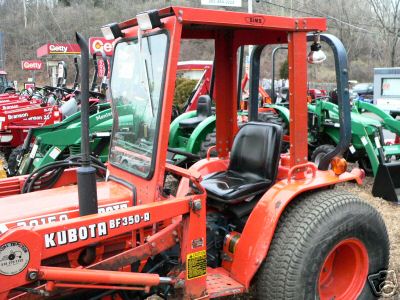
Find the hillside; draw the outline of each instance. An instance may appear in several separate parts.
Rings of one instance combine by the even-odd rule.
[[[11,78],[23,82],[30,76],[29,71],[21,71],[21,59],[36,59],[36,49],[45,43],[54,42],[74,43],[74,31],[80,31],[86,36],[101,36],[100,27],[111,22],[120,21],[134,17],[137,13],[148,9],[164,7],[169,5],[200,6],[200,0],[183,1],[153,0],[149,1],[139,0],[87,0],[83,1],[73,0],[0,0],[0,29],[5,35],[5,68],[9,73]],[[398,63],[397,47],[398,32],[397,19],[391,20],[390,9],[384,17],[384,22],[380,22],[378,11],[373,7],[375,0],[362,1],[358,0],[349,2],[342,0],[327,1],[321,0],[281,0],[271,1],[261,0],[257,2],[253,0],[253,10],[257,13],[298,16],[328,16],[329,32],[338,36],[344,43],[348,51],[350,67],[350,78],[360,82],[372,80],[372,67],[392,66]],[[194,43],[184,43],[182,49],[181,60],[192,59],[212,59],[213,55],[211,44],[201,41]],[[333,66],[329,62],[322,66],[315,67],[309,71],[310,80],[328,82],[333,80]],[[272,47],[265,49],[264,61],[265,69],[265,77],[270,76],[270,55]],[[36,74],[38,83],[43,84],[49,80],[45,69]],[[68,76],[73,77],[71,57],[57,57],[68,62],[71,69]],[[247,11],[247,0],[242,0],[243,8],[233,8],[240,11]],[[279,63],[283,62],[285,58],[283,53],[277,57]],[[395,33],[390,32],[392,22]],[[386,1],[391,4],[399,1]],[[206,7],[211,8],[225,9],[216,7]],[[382,27],[387,23],[388,28]]]

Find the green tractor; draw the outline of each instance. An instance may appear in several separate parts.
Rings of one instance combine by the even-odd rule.
[[[400,121],[395,120],[388,114],[384,112],[375,106],[368,103],[356,100],[353,105],[351,122],[352,132],[352,142],[347,155],[348,161],[357,162],[366,171],[367,175],[377,175],[378,168],[381,162],[389,162],[397,159],[400,155],[400,145],[396,144],[386,145],[384,140],[383,129],[388,130],[395,134],[400,134]],[[309,143],[313,150],[311,159],[318,164],[320,158],[338,143],[339,130],[338,126],[339,112],[336,104],[322,99],[318,99],[313,103],[309,104],[310,124],[311,128],[309,136]],[[372,113],[380,118],[371,116]],[[370,112],[370,114],[365,114],[365,112]]]
[[[30,128],[23,144],[17,147],[12,150],[7,162],[7,175],[11,176],[28,174],[53,162],[63,160],[67,158],[81,153],[81,113],[79,109],[80,95],[78,88],[79,69],[77,57],[74,57],[74,64],[76,70],[73,89],[59,88],[74,94],[59,108],[64,118],[62,122],[42,127]],[[107,88],[106,80],[108,73],[108,68],[107,59],[103,51],[101,52],[103,63],[104,61],[105,70],[100,88],[97,83],[98,77],[97,53],[93,54],[94,73],[91,84],[92,88],[90,95],[92,98],[90,110],[89,129],[92,138],[90,142],[91,150],[92,155],[102,162],[107,161],[108,153],[109,138],[112,126],[112,121],[110,104],[104,101]]]
[[[211,96],[213,92],[214,76],[213,72],[204,73],[205,78],[203,78],[206,82],[210,82],[208,93],[202,95],[198,98],[197,109],[183,113],[173,120],[170,126],[169,147],[168,157],[175,165],[187,166],[200,159],[205,158],[210,147],[216,145],[216,119],[214,102]],[[284,131],[284,135],[288,135],[289,111],[286,107],[278,105],[270,105],[268,109],[260,107],[258,111],[258,117],[259,121],[277,124],[282,126]],[[237,103],[239,108],[237,116],[237,121],[240,126],[248,121],[247,99],[242,99],[242,94],[246,94],[245,89],[245,82],[250,79],[243,73],[243,49],[239,48],[238,78],[244,78],[242,81],[238,79],[238,88]],[[259,94],[260,103],[265,101],[266,96]],[[261,87],[257,84],[257,88],[260,92]],[[210,153],[216,155],[215,150]]]
[[[15,89],[13,85],[10,81],[9,82],[7,78],[7,74],[5,71],[1,70],[0,71],[0,94],[5,93],[15,93]]]
[[[351,125],[352,131],[351,144],[345,156],[348,161],[353,162],[358,162],[359,166],[364,169],[367,175],[373,175],[375,179],[372,192],[374,196],[378,196],[390,201],[399,202],[400,198],[400,144],[385,144],[384,131],[389,131],[393,134],[399,136],[400,134],[400,121],[395,119],[387,113],[373,105],[362,101],[354,100],[351,116]],[[339,113],[337,105],[325,99],[318,99],[308,106],[310,119],[309,143],[312,150],[311,160],[318,164],[320,160],[325,154],[330,152],[339,142]]]
[[[198,103],[197,110],[182,114],[173,121],[170,126],[169,147],[170,157],[176,164],[181,165],[184,163],[192,162],[201,158],[205,158],[210,147],[216,145],[216,117],[210,96],[204,95],[199,98]],[[278,105],[268,105],[268,109],[259,109],[258,114],[258,119],[262,122],[278,124],[284,127],[284,135],[288,135],[289,111],[286,107]],[[237,119],[239,126],[247,122],[248,118],[248,110],[243,110],[238,112]]]
[[[80,133],[81,127],[81,116],[79,110],[66,118],[60,123],[38,128],[31,129],[23,145],[13,149],[8,161],[7,174],[10,176],[31,174],[34,170],[38,170],[50,164],[59,161],[66,160],[81,153],[81,137]],[[108,160],[110,131],[112,131],[113,122],[110,104],[100,100],[105,103],[95,103],[90,107],[89,130],[91,139],[90,144],[91,155],[96,159],[103,163]],[[210,69],[211,65],[209,62],[198,61],[194,62],[181,62],[178,67],[180,82],[184,84],[195,82],[195,86],[188,89],[188,87],[183,88],[177,87],[181,98],[186,97],[185,109],[190,110],[195,106],[200,95],[206,93],[208,89],[208,79],[211,73]],[[95,70],[91,85],[92,95],[96,96],[103,99],[107,87],[103,78],[101,86],[97,85],[97,56],[95,52],[93,59]],[[124,126],[128,127],[132,120],[129,119],[128,115],[134,115],[131,108],[122,105],[117,108],[120,115],[124,121]],[[144,125],[136,129],[136,132],[144,136],[149,133],[144,122],[139,122]],[[71,101],[73,109],[69,109],[69,111],[76,111],[75,99]],[[108,71],[107,63],[105,62],[106,69],[105,77]],[[199,77],[193,70],[201,72]],[[194,79],[186,79],[190,74]],[[102,59],[106,61],[104,53]],[[77,74],[79,74],[79,70],[76,68]],[[77,75],[74,81],[77,82]],[[77,68],[77,62],[74,66]],[[100,92],[94,92],[100,89]]]
[[[351,116],[351,143],[348,151],[344,153],[345,158],[351,162],[357,162],[362,169],[364,169],[367,175],[373,175],[375,179],[372,192],[374,196],[382,197],[386,200],[400,203],[400,121],[393,118],[390,114],[385,112],[374,105],[360,100],[353,100]],[[318,165],[323,156],[331,152],[338,145],[340,132],[339,120],[341,117],[339,113],[335,92],[331,92],[330,96],[316,93],[312,98],[312,102],[308,104],[309,122],[309,133],[308,138],[311,160]],[[274,104],[276,99],[274,86],[275,78],[275,56],[278,50],[287,49],[287,47],[276,47],[272,53],[272,61],[273,65],[272,70],[273,75],[272,86],[272,97]],[[388,132],[396,137],[393,142],[385,142],[385,134]],[[285,102],[278,104],[285,106]]]
[[[38,128],[31,129],[24,144],[14,149],[10,156],[8,163],[8,176],[29,174],[34,170],[42,167],[52,162],[62,160],[74,155],[81,154],[80,144],[81,140],[80,132],[81,128],[80,117],[80,111],[65,119],[60,123]],[[89,129],[91,136],[90,144],[91,148],[91,154],[103,162],[107,162],[108,153],[109,139],[112,126],[112,115],[109,103],[104,103],[92,107],[92,113],[89,119]],[[32,140],[34,140],[33,147],[30,146]]]

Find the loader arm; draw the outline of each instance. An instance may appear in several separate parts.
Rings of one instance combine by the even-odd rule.
[[[389,130],[398,135],[400,135],[400,121],[394,118],[388,113],[382,110],[375,105],[363,101],[357,100],[355,100],[353,110],[359,113],[363,110],[374,114],[379,117],[382,121],[381,122],[383,127]]]
[[[18,264],[17,271],[5,275],[4,270],[0,271],[0,278],[5,283],[0,286],[0,299],[5,299],[12,289],[41,280],[46,280],[47,284],[41,293],[51,292],[58,287],[111,289],[115,288],[119,289],[121,283],[125,285],[122,289],[138,289],[148,290],[150,286],[176,283],[180,277],[175,276],[163,278],[156,274],[130,273],[122,273],[113,271],[136,261],[160,253],[180,241],[205,240],[205,227],[197,228],[197,224],[205,222],[205,202],[206,194],[200,183],[201,178],[199,174],[193,171],[189,171],[173,166],[166,166],[169,171],[190,180],[198,192],[188,196],[165,200],[128,208],[105,214],[96,214],[29,228],[24,227],[12,229],[1,235],[0,240],[2,248],[15,247],[24,253]],[[74,269],[43,266],[41,262],[45,259],[52,257],[118,236],[152,228],[151,225],[162,222],[167,225],[174,217],[177,221],[154,234],[150,234],[147,242],[138,247],[134,246],[128,250],[87,268]],[[195,244],[182,242],[181,256],[184,261],[189,253],[200,253],[205,252],[205,243]],[[190,280],[188,288],[197,294],[202,294],[199,283],[205,281],[205,276]],[[4,276],[13,276],[13,280],[4,280]],[[204,260],[202,272],[206,272],[206,264]],[[183,271],[182,276],[190,278],[190,275]]]

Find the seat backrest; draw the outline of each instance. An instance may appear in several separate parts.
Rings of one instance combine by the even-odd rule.
[[[249,122],[241,127],[234,140],[232,148],[228,170],[230,170],[271,180],[271,183],[275,181],[277,174],[279,163],[282,140],[282,127],[276,124],[255,122]]]
[[[197,107],[197,116],[202,117],[207,117],[211,116],[212,112],[212,106],[211,99],[209,95],[203,95],[199,97]]]

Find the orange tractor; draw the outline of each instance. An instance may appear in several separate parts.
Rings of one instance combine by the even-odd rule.
[[[114,51],[111,80],[112,107],[114,121],[107,172],[103,182],[97,177],[88,152],[88,51],[86,41],[78,33],[77,38],[82,50],[82,155],[78,167],[52,177],[53,188],[0,198],[0,299],[24,299],[65,297],[130,299],[145,298],[152,294],[181,299],[205,299],[244,293],[254,284],[258,299],[371,299],[379,294],[379,287],[385,276],[373,276],[388,267],[389,247],[385,224],[375,209],[334,185],[347,181],[362,182],[363,173],[359,168],[346,172],[346,163],[339,155],[348,147],[350,135],[350,110],[347,85],[347,61],[345,48],[336,37],[321,34],[321,39],[331,47],[335,56],[340,114],[341,141],[334,150],[323,157],[318,167],[307,160],[307,35],[326,31],[326,20],[318,18],[293,18],[179,7],[171,7],[139,14],[126,22],[109,24],[101,29],[107,39],[118,39]],[[215,77],[216,129],[218,157],[207,157],[185,170],[167,162],[168,139],[180,45],[184,39],[211,39],[215,45]],[[270,44],[288,44],[290,95],[290,154],[281,154],[282,129],[279,125],[257,122],[258,85],[260,52],[253,53],[250,72],[249,122],[238,129],[237,121],[237,49],[244,45],[265,45]],[[0,185],[0,190],[17,193],[26,178],[19,177],[20,186]],[[308,60],[320,49],[320,40],[316,37]],[[42,182],[49,181],[53,171],[49,169],[43,175]],[[170,178],[179,178],[176,188]]]

